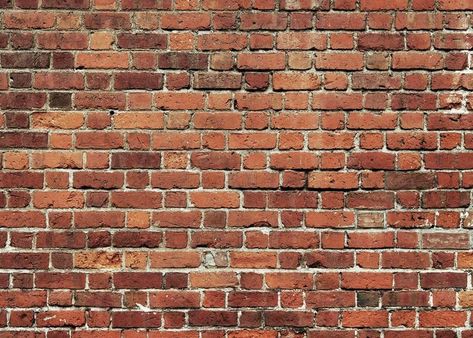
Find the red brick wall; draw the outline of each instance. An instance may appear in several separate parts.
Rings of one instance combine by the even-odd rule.
[[[472,337],[470,310],[473,306],[471,233],[473,213],[469,212],[473,182],[473,65],[472,0],[0,0],[0,146],[2,153],[0,185],[0,337],[50,338],[291,337],[323,338]]]

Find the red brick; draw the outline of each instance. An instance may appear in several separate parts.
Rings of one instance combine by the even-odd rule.
[[[342,273],[342,287],[349,289],[391,289],[392,285],[393,277],[391,273],[385,272],[366,272],[362,273],[350,272]]]
[[[114,75],[114,88],[118,90],[135,89],[145,89],[152,90],[161,89],[163,86],[163,75],[158,73],[136,72],[121,72]]]
[[[192,326],[221,326],[223,327],[236,325],[237,321],[237,312],[229,311],[220,311],[198,310],[193,310],[189,312],[189,324]]]
[[[200,35],[198,39],[197,46],[199,50],[209,51],[218,50],[240,50],[244,49],[247,45],[247,37],[245,34],[229,33],[212,33]]]
[[[313,322],[314,318],[312,312],[288,311],[290,312],[282,311],[268,311],[264,313],[265,318],[265,322],[267,326],[273,326],[278,327],[282,326],[299,327],[309,327],[313,326]]]
[[[112,317],[111,323],[113,328],[131,328],[148,327],[146,328],[161,327],[161,317],[158,312],[152,312],[130,311],[122,311],[118,312],[113,312]]]
[[[330,13],[318,12],[316,18],[316,28],[320,29],[337,30],[364,30],[366,24],[365,21],[365,14],[361,13]]]
[[[386,0],[361,0],[360,7],[363,10],[403,10],[407,9],[408,4],[408,0],[396,0],[392,1]]]
[[[437,311],[428,311],[419,313],[419,322],[421,327],[461,327],[465,325],[466,317],[466,312],[456,311],[445,311],[439,310]]]
[[[353,52],[351,53],[319,53],[316,55],[315,64],[316,69],[325,70],[361,70],[363,67],[363,53],[358,53]]]
[[[358,177],[356,173],[352,173],[324,172],[313,172],[309,174],[308,181],[308,187],[314,189],[328,190],[327,189],[343,190],[358,189]]]
[[[3,30],[0,34],[0,137],[0,208],[0,317],[1,337],[74,338],[197,337],[205,338],[292,337],[324,338],[401,337],[472,337],[468,316],[472,303],[468,273],[473,268],[471,199],[473,183],[473,93],[468,51],[472,49],[471,0],[63,0],[0,0]]]
[[[442,55],[438,53],[431,52],[431,53],[408,51],[410,52],[397,52],[393,53],[393,58],[392,65],[393,69],[441,69],[443,66],[443,62],[444,60]]]
[[[285,68],[285,57],[284,53],[247,53],[245,54],[239,54],[237,61],[237,68],[244,70],[280,70]]]
[[[345,327],[351,327],[360,328],[367,327],[365,328],[388,327],[388,313],[385,311],[352,311],[343,313],[343,318],[342,322]]]
[[[313,32],[285,32],[283,33],[278,33],[276,44],[277,49],[286,50],[322,50],[326,49],[327,43],[326,35],[322,34]]]
[[[165,49],[167,45],[166,35],[158,33],[119,33],[117,36],[117,43],[120,48],[127,49]]]

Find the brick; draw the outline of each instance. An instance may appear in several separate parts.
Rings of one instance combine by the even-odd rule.
[[[74,223],[77,228],[81,228],[108,227],[123,227],[125,222],[125,217],[124,213],[118,212],[111,212],[87,211],[83,211],[79,212],[75,212]]]
[[[445,311],[439,310],[437,311],[428,311],[419,313],[419,321],[421,327],[460,327],[464,325],[466,318],[466,313],[459,311]]]
[[[163,277],[162,273],[154,272],[117,272],[113,274],[113,282],[115,287],[119,289],[134,289],[161,288],[163,283]]]
[[[357,232],[355,233],[349,233],[347,236],[347,246],[351,248],[390,248],[394,247],[394,232],[376,233]]]
[[[156,308],[198,308],[200,303],[200,294],[197,292],[187,291],[161,291],[161,292],[150,293],[150,303],[151,307]]]
[[[192,234],[191,243],[191,247],[198,247],[221,248],[233,248],[242,246],[242,237],[241,233],[235,232],[229,232],[223,233],[219,231],[215,231],[213,232],[200,232]]]
[[[383,0],[379,1],[375,0],[362,0],[360,4],[360,8],[363,10],[400,10],[407,9],[408,4],[408,0],[393,0],[395,1]]]
[[[207,69],[208,65],[208,55],[203,53],[197,53],[175,52],[170,52],[166,53],[158,54],[158,67],[161,69],[178,69],[180,70],[185,69],[189,69],[200,70]]]
[[[348,168],[355,169],[368,169],[372,170],[381,169],[394,169],[394,162],[395,160],[392,154],[380,152],[369,152],[363,153],[353,153],[349,156],[348,163]]]
[[[186,93],[170,92],[165,93],[160,93],[155,96],[156,104],[158,108],[170,110],[180,110],[187,109],[191,110],[196,109],[203,109],[205,102],[204,103],[205,96],[202,94],[197,92],[193,93]]]
[[[238,69],[247,70],[280,70],[285,68],[285,57],[284,53],[243,53],[238,55],[237,61],[237,65]]]
[[[0,303],[2,307],[40,307],[46,305],[46,297],[47,295],[45,291],[9,291],[5,290],[5,291],[0,292]]]
[[[201,12],[191,12],[187,13],[174,13],[164,14],[161,18],[161,29],[180,30],[204,30],[210,28],[211,17],[209,13]]]
[[[468,10],[473,8],[473,3],[469,0],[465,1],[453,0],[440,0],[438,5],[440,10],[449,10],[447,11],[456,10]]]
[[[84,123],[84,116],[82,113],[68,112],[40,112],[31,114],[31,122],[33,128],[42,129],[76,129],[82,127]]]
[[[85,274],[79,273],[55,273],[41,272],[36,274],[36,286],[40,288],[52,289],[56,289],[60,287],[67,289],[83,289],[85,286]]]
[[[308,212],[306,215],[306,226],[311,227],[335,227],[333,228],[342,227],[348,227],[352,226],[355,222],[355,218],[353,212],[323,211],[319,212]]]
[[[360,50],[402,50],[404,47],[404,39],[402,35],[398,34],[374,33],[365,33],[358,36],[358,46]]]
[[[366,24],[365,21],[365,14],[361,13],[330,13],[318,12],[316,18],[316,28],[320,29],[335,30],[364,30]]]
[[[88,38],[86,34],[82,33],[67,32],[63,33],[45,32],[38,35],[38,44],[42,49],[53,50],[59,49],[60,50],[82,50],[87,49],[88,43]]]
[[[391,273],[385,272],[366,272],[362,273],[350,272],[342,273],[342,287],[348,289],[391,289],[392,287],[393,277]]]
[[[235,104],[238,109],[259,111],[271,109],[278,110],[282,109],[282,95],[274,93],[265,94],[253,93],[246,94],[236,93],[235,96]]]
[[[196,273],[191,273],[190,278],[190,282],[193,287],[200,288],[211,288],[232,287],[238,285],[238,280],[236,274],[233,272],[213,272],[215,273],[207,272],[194,272]]]
[[[114,252],[79,252],[74,254],[74,266],[80,269],[93,269],[108,268],[108,269],[120,267],[121,263],[121,254]]]
[[[165,34],[153,33],[119,33],[117,36],[117,43],[120,48],[125,49],[151,49],[149,48],[158,49],[165,49],[167,45],[167,40]]]
[[[295,249],[302,248],[310,248],[317,247],[319,243],[319,238],[314,234],[310,233],[306,234],[295,232],[272,232],[269,237],[269,244],[270,248],[291,248]]]
[[[334,173],[326,172],[313,172],[309,174],[308,181],[308,187],[313,189],[328,190],[343,190],[358,189],[358,175],[355,173],[342,173],[332,172]]]
[[[277,294],[272,292],[264,292],[242,291],[234,291],[229,294],[228,302],[230,307],[271,307],[277,305]]]
[[[42,4],[43,9],[44,8],[66,9],[72,10],[70,9],[85,9],[89,8],[89,1],[85,0],[45,0]]]
[[[163,88],[163,75],[158,73],[136,72],[121,72],[114,75],[114,88],[118,90],[137,89],[155,90]]]
[[[184,251],[180,251],[179,253],[170,251],[164,252],[157,252],[150,254],[150,263],[151,267],[156,268],[189,268],[198,267],[201,262],[201,256],[198,252],[192,251],[188,252]]]
[[[126,10],[131,10],[150,9],[167,10],[171,9],[172,2],[169,0],[152,1],[146,0],[123,0],[122,4],[122,8]]]
[[[38,189],[43,187],[43,182],[44,174],[35,172],[21,171],[23,172],[8,172],[0,173],[0,188],[34,188]]]
[[[315,68],[322,70],[361,70],[363,67],[363,54],[354,52],[348,53],[328,53],[317,53],[315,61]]]
[[[388,313],[385,311],[355,311],[351,312],[344,312],[342,322],[345,327],[352,327],[361,328],[365,327],[369,328],[384,327],[388,327]]]
[[[112,327],[117,328],[131,328],[146,327],[155,328],[161,326],[161,316],[158,316],[156,312],[129,311],[122,311],[118,312],[113,312],[111,322]]]
[[[33,194],[33,205],[38,208],[42,209],[51,208],[79,208],[83,207],[84,203],[84,198],[83,193],[79,192],[75,192],[47,191],[38,191]]]
[[[385,177],[386,187],[387,189],[400,190],[417,190],[430,189],[436,187],[436,180],[435,175],[428,173],[406,173],[392,172],[388,172]]]
[[[112,132],[84,132],[76,134],[76,144],[77,148],[88,149],[117,149],[123,147],[123,137],[121,134]]]
[[[241,86],[241,74],[235,73],[225,73],[194,73],[194,88],[199,89],[239,89]]]
[[[196,228],[200,226],[201,217],[201,213],[198,211],[187,211],[183,212],[177,211],[162,211],[153,213],[152,220],[153,218],[153,224],[159,227],[168,228]]]
[[[312,108],[318,110],[357,110],[362,108],[362,95],[358,93],[315,93],[312,98]]]
[[[35,13],[23,11],[11,11],[5,13],[4,22],[5,27],[9,29],[49,29],[54,27],[56,21],[54,15],[50,13],[45,12]]]
[[[462,288],[466,287],[466,277],[467,277],[465,273],[434,272],[427,272],[420,275],[420,283],[421,287],[426,289],[433,288]]]
[[[237,208],[240,203],[238,194],[233,192],[193,192],[190,197],[193,205],[199,208]]]
[[[368,89],[372,90],[381,89],[379,90],[388,89],[399,89],[401,86],[401,77],[395,76],[380,73],[378,74],[364,74],[356,73],[352,75],[353,87],[355,89]],[[366,116],[370,116],[367,113]],[[374,116],[379,116],[378,114]]]
[[[8,93],[0,93],[0,108],[7,109],[27,109],[42,108],[46,103],[47,98],[45,93],[31,92],[12,92]]]
[[[273,76],[273,90],[312,90],[320,88],[320,80],[317,75],[313,74],[303,73],[275,73]]]
[[[117,129],[163,129],[164,125],[164,114],[157,112],[124,112],[122,113],[118,113],[114,118],[114,127]]]
[[[326,49],[327,45],[327,40],[324,34],[309,32],[285,32],[283,33],[278,33],[276,43],[276,48],[283,50],[322,50]]]
[[[197,43],[197,48],[204,51],[225,50],[231,50],[238,51],[244,49],[247,45],[247,37],[245,34],[229,33],[212,33],[208,34],[204,34],[199,36]]]
[[[76,108],[81,108],[110,109],[125,109],[126,100],[125,95],[122,93],[92,92],[80,92],[75,94],[74,99],[74,104]]]
[[[18,53],[0,53],[0,60],[3,68],[49,68],[51,57],[51,53],[41,52],[22,52]]]
[[[276,227],[277,223],[277,214],[273,212],[267,211],[229,211],[228,225],[232,227],[242,227],[261,226],[265,226]]]
[[[46,217],[42,212],[38,211],[0,211],[0,226],[4,228],[13,228],[17,227],[19,228],[23,227],[32,228],[46,228]]]
[[[256,189],[254,188],[264,189],[277,188],[279,185],[279,176],[277,173],[259,172],[251,171],[253,172],[242,172],[230,174],[228,183],[230,188],[249,189]]]
[[[433,52],[429,53],[410,51],[408,52],[394,52],[393,54],[392,65],[393,69],[442,69],[444,60],[441,54]]]
[[[144,209],[159,208],[162,202],[162,194],[159,192],[150,191],[145,193],[143,193],[132,191],[118,191],[112,193],[111,200],[112,205],[119,208],[140,208]]]
[[[346,268],[353,267],[354,263],[354,257],[352,253],[336,252],[332,252],[314,251],[307,254],[303,257],[308,268]],[[315,299],[317,299],[320,297],[312,297],[312,306],[316,305],[322,307],[327,307],[325,306],[320,306],[321,304],[314,303]],[[328,307],[336,307],[334,302],[333,305]]]
[[[257,253],[249,252],[230,252],[230,258],[231,266],[237,268],[274,268],[276,265],[276,254],[272,252],[255,252]]]
[[[303,170],[310,169],[314,169],[318,167],[319,161],[316,155],[311,153],[293,152],[284,152],[286,153],[275,154],[271,155],[271,168],[279,170],[289,169],[293,169],[295,170],[299,169]]]
[[[70,327],[74,327],[81,326],[85,324],[85,312],[78,310],[71,310],[69,311],[47,311],[39,313],[36,320],[39,327],[64,327],[62,326]]]
[[[194,152],[191,156],[191,162],[193,166],[202,169],[239,169],[241,164],[240,154],[233,152],[214,152]]]
[[[427,253],[407,252],[385,252],[382,256],[382,266],[389,268],[415,269],[427,269],[430,265],[430,258]],[[419,305],[414,304],[418,307]]]
[[[243,13],[241,17],[240,29],[245,30],[282,30],[286,29],[288,17],[287,13],[266,13]]]
[[[458,152],[459,153],[450,153],[438,152],[436,153],[430,153],[425,155],[425,165],[427,169],[470,169],[471,163],[469,160],[470,154]]]
[[[437,148],[437,135],[432,133],[392,133],[387,135],[387,145],[388,149],[403,149],[412,150],[421,149],[432,150]]]
[[[151,173],[151,186],[163,189],[185,189],[198,188],[200,181],[199,176],[200,175],[196,173],[182,172],[177,171],[173,172],[168,172],[160,171],[162,172]]]
[[[189,312],[189,324],[192,326],[220,326],[224,327],[229,326],[234,326],[237,322],[237,312],[225,311],[220,311],[198,310],[194,310]]]
[[[311,327],[313,324],[313,316],[311,312],[292,311],[288,312],[282,311],[268,311],[264,313],[265,321],[267,326],[273,326],[278,327],[282,326],[299,327]]]
[[[77,189],[116,189],[122,187],[124,182],[124,177],[122,173],[116,172],[112,172],[108,173],[104,172],[96,172],[93,171],[89,172],[78,172],[74,173],[73,178],[73,187]]]
[[[75,63],[76,68],[95,69],[125,68],[128,68],[128,54],[123,52],[103,52],[89,53],[85,52],[77,54],[76,58]]]
[[[0,257],[2,258],[0,265],[3,269],[46,269],[49,264],[49,258],[47,254],[41,253],[2,253]]]

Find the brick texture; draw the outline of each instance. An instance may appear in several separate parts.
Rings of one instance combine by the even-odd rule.
[[[0,338],[253,338],[454,338],[472,338],[473,198],[473,0],[0,0]]]

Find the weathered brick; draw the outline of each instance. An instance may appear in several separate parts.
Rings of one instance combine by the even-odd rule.
[[[471,194],[473,179],[473,77],[469,71],[473,36],[471,29],[472,0],[0,0],[0,150],[0,336],[34,338],[161,338],[182,337],[197,338],[302,337],[313,338],[410,337],[429,338],[472,337],[470,314],[473,303],[469,273],[473,268]]]

